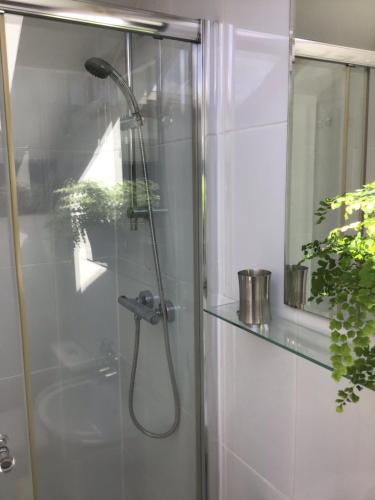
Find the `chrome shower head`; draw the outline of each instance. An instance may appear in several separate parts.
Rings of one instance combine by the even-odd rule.
[[[101,79],[105,79],[109,77],[114,81],[121,91],[128,102],[132,110],[132,113],[136,120],[136,126],[139,126],[143,124],[143,118],[140,111],[138,103],[131,89],[121,74],[109,63],[103,59],[95,57],[87,59],[84,65],[86,70],[92,75]]]
[[[93,57],[86,60],[85,65],[86,70],[94,76],[103,79],[107,78],[115,69],[106,61],[100,58]]]

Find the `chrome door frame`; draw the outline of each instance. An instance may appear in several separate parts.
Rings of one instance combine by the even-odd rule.
[[[146,11],[118,7],[103,3],[90,3],[78,0],[23,0],[19,3],[12,0],[0,0],[0,10],[4,13],[20,14],[20,15],[40,17],[83,24],[87,24],[110,28],[147,34],[162,38],[169,38],[198,43],[201,37],[201,21]]]
[[[202,22],[202,44],[192,45],[192,66],[193,100],[192,104],[193,118],[192,138],[194,159],[193,174],[194,245],[194,298],[195,364],[196,385],[195,389],[196,399],[196,424],[197,434],[196,438],[197,460],[196,468],[197,480],[197,495],[200,500],[207,500],[207,455],[208,451],[207,444],[205,414],[205,389],[204,385],[205,377],[203,310],[203,299],[206,268],[205,263],[206,259],[205,250],[205,222],[206,192],[204,188],[205,182],[205,112],[204,79],[203,75],[205,51],[205,38],[206,25]]]

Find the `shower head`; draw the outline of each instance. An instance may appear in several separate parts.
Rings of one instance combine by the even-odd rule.
[[[86,60],[85,65],[86,70],[94,76],[103,79],[107,78],[113,71],[114,69],[109,63],[104,60],[100,58],[93,57]]]
[[[95,57],[87,59],[84,65],[87,71],[94,76],[101,79],[105,79],[109,77],[114,81],[124,95],[132,110],[132,113],[136,120],[136,126],[143,125],[143,118],[140,111],[138,103],[131,89],[121,74],[109,63],[103,59]]]

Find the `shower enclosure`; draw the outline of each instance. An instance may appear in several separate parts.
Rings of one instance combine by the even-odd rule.
[[[0,497],[15,500],[200,500],[204,498],[201,398],[201,246],[200,22],[71,1],[52,3],[0,2],[1,81],[0,250],[0,304],[2,321],[0,337],[0,470]]]

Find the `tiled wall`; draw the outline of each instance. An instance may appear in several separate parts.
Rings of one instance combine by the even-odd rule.
[[[225,500],[291,499],[296,500],[332,500],[369,499],[373,495],[375,483],[371,474],[375,453],[363,440],[363,433],[367,433],[367,442],[375,444],[375,431],[368,428],[368,422],[373,422],[374,393],[366,391],[359,406],[348,409],[344,415],[336,414],[334,404],[336,388],[328,372],[250,336],[236,328],[216,322],[208,333],[218,336],[219,408],[219,446],[221,465],[220,499]],[[258,9],[259,20],[250,15],[251,6],[258,7],[256,2],[249,2],[249,12],[241,4],[236,14],[225,18],[221,26],[219,72],[222,86],[218,93],[219,110],[217,131],[208,138],[208,170],[218,167],[211,188],[214,192],[211,206],[209,189],[209,207],[216,218],[216,230],[208,228],[218,268],[211,269],[211,301],[224,302],[238,298],[236,272],[243,267],[266,268],[272,270],[272,302],[280,312],[289,315],[282,303],[283,274],[288,73],[288,2],[268,2],[265,13]],[[230,9],[236,13],[236,4],[230,3]],[[212,161],[209,156],[213,148],[215,152]],[[215,254],[217,244],[220,252]]]

